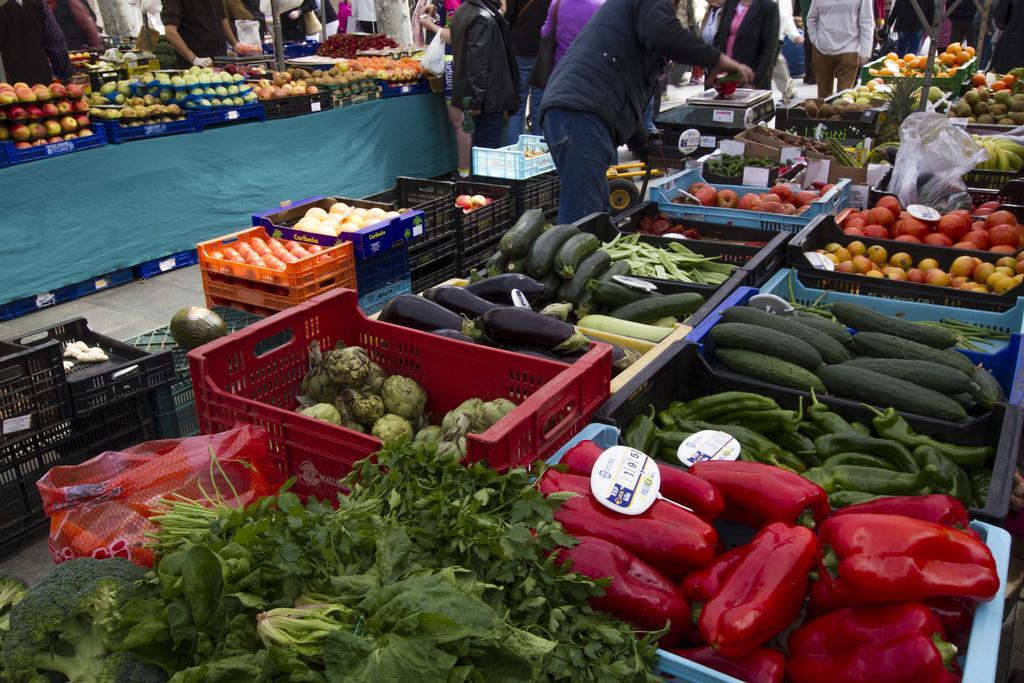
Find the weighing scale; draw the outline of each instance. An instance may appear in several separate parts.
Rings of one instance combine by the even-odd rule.
[[[668,167],[683,167],[685,159],[701,157],[715,150],[721,138],[731,138],[750,127],[770,121],[774,117],[775,109],[773,94],[770,90],[739,88],[730,96],[724,99],[713,88],[687,99],[683,105],[661,112],[654,117],[655,124],[663,133],[660,145],[656,145],[652,155],[651,163]]]

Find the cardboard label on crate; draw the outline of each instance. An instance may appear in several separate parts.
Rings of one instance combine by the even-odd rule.
[[[717,141],[715,136],[706,135],[702,135],[700,139],[700,147],[705,148],[715,148]]]
[[[835,271],[835,264],[823,254],[816,252],[804,252],[804,256],[809,263],[815,268],[830,271]]]
[[[681,154],[688,155],[694,152],[701,144],[701,137],[700,132],[696,129],[691,128],[684,131],[680,134],[678,141],[678,149]]]
[[[107,287],[109,283],[107,279],[101,278],[94,281],[94,288],[97,290]]]
[[[749,166],[743,168],[742,184],[749,186],[766,187],[769,185],[770,173],[770,169]]]
[[[713,113],[712,117],[714,122],[723,123],[733,123],[735,119],[735,111],[731,109],[713,109]]]
[[[870,185],[852,185],[850,188],[850,195],[849,206],[858,210],[867,208]]]
[[[36,295],[36,307],[39,308],[46,306],[51,305],[55,303],[55,295],[51,292],[47,292]]]
[[[937,221],[941,218],[941,214],[933,208],[924,205],[916,204],[907,205],[907,210],[913,217],[926,222],[933,222]]]
[[[725,139],[719,143],[719,148],[723,154],[738,156],[743,155],[745,147],[745,143],[741,141]]]
[[[513,289],[511,292],[511,296],[512,302],[515,307],[522,308],[528,310],[533,310],[527,298],[520,289]]]
[[[31,429],[32,423],[32,414],[19,416],[5,419],[2,424],[2,435],[7,436],[19,432]]]
[[[234,120],[239,118],[239,113],[235,110],[231,110],[226,112],[225,116],[226,120]]]
[[[825,184],[829,181],[830,160],[816,159],[818,160],[808,160],[806,169],[804,175],[804,187],[810,187],[813,183],[818,182]]]
[[[802,150],[797,147],[783,147],[780,151],[780,162],[784,164],[788,163],[802,156]]]
[[[310,108],[312,113],[313,112],[317,112],[321,111],[321,102],[317,101],[313,101],[315,102],[311,102]]]
[[[170,257],[170,258],[163,260],[158,263],[159,270],[162,272],[165,272],[172,269],[176,267],[176,261],[175,257]]]
[[[615,446],[606,450],[599,456],[592,469],[590,478],[591,492],[601,505],[618,513],[632,516],[642,514],[653,504],[658,497],[660,486],[660,471],[656,462],[644,453],[626,446]]]
[[[687,437],[681,442],[677,450],[677,458],[685,467],[689,467],[699,462],[714,460],[736,460],[740,455],[741,447],[738,441],[727,433],[715,430],[702,430]]]

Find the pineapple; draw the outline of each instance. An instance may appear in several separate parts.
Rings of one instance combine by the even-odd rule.
[[[891,92],[886,120],[879,131],[879,141],[883,143],[899,141],[900,127],[904,119],[916,110],[919,105],[919,101],[915,94],[919,87],[915,79],[907,78],[895,79],[890,83]]]

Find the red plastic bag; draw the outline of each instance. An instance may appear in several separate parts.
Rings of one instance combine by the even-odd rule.
[[[283,476],[270,457],[267,432],[257,427],[245,425],[218,434],[148,442],[120,451],[105,452],[79,465],[54,467],[37,484],[46,513],[50,518],[49,550],[56,563],[79,557],[107,558],[122,557],[144,567],[152,566],[154,558],[145,535],[157,529],[149,518],[157,513],[160,500],[177,494],[196,501],[217,496],[230,506],[241,507],[259,498],[276,493],[283,482]]]

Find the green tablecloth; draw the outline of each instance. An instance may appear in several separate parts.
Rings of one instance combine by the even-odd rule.
[[[431,177],[456,168],[455,148],[442,97],[435,95],[419,95],[372,102],[320,113],[266,122],[228,125],[196,133],[114,145],[0,169],[0,263],[3,269],[0,303],[22,298],[194,247],[198,243],[251,225],[251,214],[274,207],[282,200],[329,194],[357,198],[391,187],[396,176]]]

